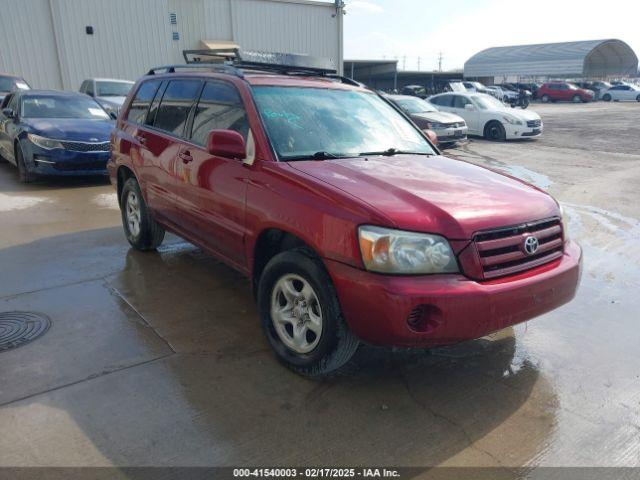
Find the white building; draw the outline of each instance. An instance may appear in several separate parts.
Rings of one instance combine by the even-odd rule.
[[[186,49],[199,49],[217,42],[232,42],[247,50],[308,54],[332,59],[337,68],[342,69],[343,51],[343,27],[342,2],[302,0],[0,0],[0,71],[22,76],[35,88],[78,90],[83,79],[94,77],[121,78],[135,80],[154,66],[185,63],[181,52]]]

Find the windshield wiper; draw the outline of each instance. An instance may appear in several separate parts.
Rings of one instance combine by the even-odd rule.
[[[323,160],[332,159],[347,158],[343,155],[337,154],[325,151],[318,151],[311,155],[307,155],[286,157],[280,157],[285,161],[308,160]]]
[[[360,153],[359,156],[392,156],[401,154],[416,155],[420,155],[433,156],[433,153],[423,152],[405,151],[397,149],[393,147],[383,151],[365,152]]]

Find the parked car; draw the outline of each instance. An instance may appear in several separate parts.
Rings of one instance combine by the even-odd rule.
[[[339,368],[351,358],[360,342],[411,347],[449,344],[476,338],[547,312],[573,298],[580,277],[581,249],[568,239],[559,205],[551,196],[524,182],[469,163],[440,156],[421,130],[374,92],[348,79],[296,74],[293,68],[270,74],[227,66],[206,71],[165,73],[161,68],[140,80],[123,107],[112,138],[113,152],[108,168],[118,196],[126,238],[136,250],[153,250],[161,244],[166,230],[174,232],[247,275],[255,291],[262,324],[268,343],[282,362],[303,375],[321,375]]]
[[[463,82],[463,84],[466,90],[470,92],[483,93],[490,93],[488,89],[482,84],[479,82],[472,81],[468,82]]]
[[[493,85],[491,86],[487,86],[488,93],[493,96],[497,99],[505,103],[509,103],[514,102],[518,100],[519,96],[518,92],[514,91],[498,85]]]
[[[413,96],[421,98],[427,98],[427,91],[424,86],[416,85],[409,85],[402,88],[401,93],[402,95]]]
[[[29,90],[10,93],[1,103],[0,124],[0,155],[17,166],[20,181],[27,183],[35,180],[38,175],[87,175],[106,174],[106,163],[109,157],[109,137],[114,125],[113,121],[102,107],[92,99],[78,93],[43,90]]]
[[[531,98],[536,98],[536,94],[541,85],[536,83],[531,83],[514,82],[510,83],[506,83],[502,85],[517,92],[520,91],[526,91],[530,93]]]
[[[468,135],[482,136],[489,140],[502,141],[510,139],[531,138],[540,136],[543,130],[543,126],[540,116],[533,111],[517,110],[509,108],[504,104],[492,96],[478,93],[446,93],[430,97],[429,102],[435,105],[439,110],[456,114],[464,119],[468,127]]]
[[[127,80],[95,78],[83,80],[79,91],[88,95],[95,99],[114,119],[117,115],[122,105],[134,82]]]
[[[607,101],[622,101],[627,100],[636,101],[640,102],[640,87],[633,85],[615,85],[605,91],[602,95],[602,100]]]
[[[422,99],[410,96],[394,95],[390,95],[385,97],[392,102],[411,118],[418,127],[424,130],[433,130],[437,137],[438,143],[443,146],[449,146],[454,144],[458,141],[466,139],[467,133],[467,127],[464,119],[457,115],[446,112],[441,112],[432,104]]]
[[[4,74],[0,74],[0,103],[6,95],[17,90],[28,90],[31,88],[27,82],[22,78],[17,76]]]
[[[580,88],[568,82],[548,82],[541,86],[537,93],[539,99],[541,99],[544,103],[560,101],[571,101],[576,103],[593,101],[595,99],[595,95],[593,91]]]

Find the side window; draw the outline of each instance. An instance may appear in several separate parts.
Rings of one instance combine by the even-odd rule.
[[[84,81],[83,81],[80,88],[80,92],[82,93],[86,93],[87,80],[86,80]]]
[[[9,108],[13,110],[15,114],[20,114],[20,112],[18,112],[18,100],[19,96],[17,95],[12,95],[10,99],[7,103],[7,108]]]
[[[471,104],[472,102],[467,98],[463,96],[459,95],[455,95],[453,99],[453,108],[464,109],[466,104]]]
[[[430,99],[431,103],[436,104],[434,105],[449,107],[451,106],[452,96],[450,95],[445,95],[441,96]]]
[[[560,90],[567,90],[569,89],[568,85],[564,84],[561,84],[560,86]]]
[[[189,116],[189,113],[196,99],[202,84],[200,80],[172,80],[168,84],[157,111],[154,126],[157,128],[177,136],[182,136]]]
[[[226,129],[233,130],[241,134],[246,140],[249,126],[246,113],[238,92],[232,85],[220,82],[207,82],[198,103],[194,117],[191,138],[194,143],[205,146],[209,132],[214,129]]]
[[[0,105],[0,109],[9,108],[7,107],[14,95],[13,94],[9,94],[3,99]]]
[[[94,90],[93,85],[94,87],[94,82],[90,80],[88,81],[87,82],[86,89],[85,93],[88,95],[93,97],[94,95]]]
[[[146,119],[147,113],[149,106],[155,95],[161,83],[161,80],[152,80],[144,83],[140,86],[132,102],[128,112],[127,119],[128,121],[139,124],[144,124]]]

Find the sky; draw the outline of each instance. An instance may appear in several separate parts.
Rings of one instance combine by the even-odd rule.
[[[611,3],[591,0],[537,0],[531,1],[483,0],[345,0],[347,13],[344,19],[344,59],[398,59],[400,69],[437,70],[439,56],[442,52],[442,70],[461,69],[468,58],[477,52],[488,47],[539,43],[616,38],[627,42],[640,57],[640,0],[617,0]]]

